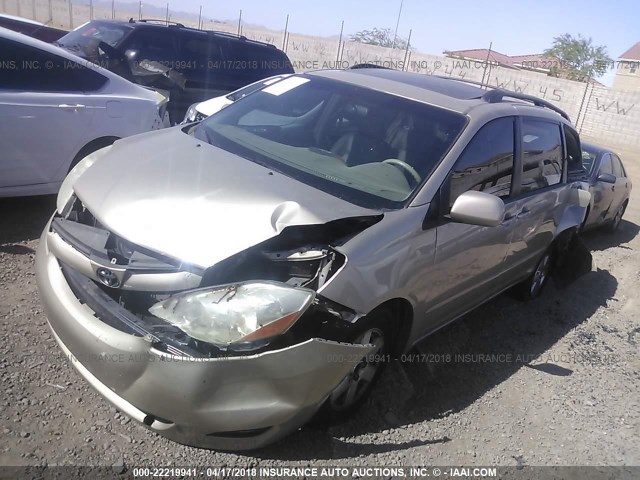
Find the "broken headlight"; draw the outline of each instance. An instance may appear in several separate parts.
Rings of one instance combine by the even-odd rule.
[[[286,332],[309,306],[315,297],[315,292],[308,289],[293,287],[277,282],[255,281],[207,288],[180,293],[158,303],[149,308],[150,313],[179,328],[192,338],[219,346],[241,343],[267,340]]]

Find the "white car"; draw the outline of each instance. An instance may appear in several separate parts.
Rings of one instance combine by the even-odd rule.
[[[169,120],[166,111],[167,98],[159,93],[134,84],[111,72],[89,63],[58,47],[6,29],[0,28],[0,139],[0,197],[48,194],[56,193],[70,169],[80,160],[89,154],[112,143],[120,138],[168,126]]]
[[[192,104],[188,109],[182,123],[188,123],[200,121],[216,113],[225,107],[246,96],[290,76],[292,74],[283,74],[266,78],[253,83],[225,95],[217,97],[198,103]]]

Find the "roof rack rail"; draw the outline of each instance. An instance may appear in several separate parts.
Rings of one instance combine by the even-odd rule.
[[[506,97],[533,103],[536,106],[548,108],[559,114],[567,120],[570,120],[568,114],[563,110],[557,107],[549,102],[534,96],[530,95],[498,88],[487,91],[482,97],[482,99],[489,103],[499,103]]]
[[[185,28],[185,25],[181,23],[177,22],[169,21],[161,19],[141,19],[136,21],[143,23],[158,23],[167,25],[171,25],[183,28]],[[135,19],[134,22],[130,22],[135,24]]]
[[[487,88],[495,88],[485,83],[473,80],[468,80],[464,78],[455,77],[442,75],[430,75],[437,78],[449,80],[453,80],[474,85],[479,86],[486,89]]]
[[[209,34],[213,34],[227,37],[239,39],[243,40],[247,40],[247,37],[243,35],[240,35],[228,32],[213,30],[201,30]]]
[[[249,38],[243,35],[238,35],[233,33],[215,30],[199,30],[208,34],[215,35],[223,36],[231,38],[237,39],[251,43],[277,49],[277,47],[273,44],[266,42]]]

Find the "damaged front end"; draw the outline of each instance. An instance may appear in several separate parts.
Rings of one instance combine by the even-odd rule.
[[[318,225],[289,226],[278,235],[204,269],[157,253],[131,243],[106,228],[89,212],[77,197],[73,197],[62,212],[52,219],[49,246],[61,263],[62,271],[75,294],[97,312],[101,312],[109,324],[130,333],[150,337],[156,347],[169,353],[205,358],[261,352],[293,345],[316,337],[336,341],[347,341],[359,313],[322,297],[317,292],[344,266],[346,259],[335,247],[380,220],[381,216],[342,219]],[[115,316],[111,310],[120,311]]]
[[[334,248],[379,220],[380,216],[352,218],[315,225],[288,226],[278,235],[204,269],[133,244],[102,225],[74,195],[54,217],[43,235],[37,257],[37,279],[49,321],[58,343],[80,373],[115,406],[149,428],[176,441],[202,447],[228,449],[251,449],[273,442],[306,422],[347,374],[373,349],[372,345],[351,344],[359,313],[322,297],[318,291],[338,273],[348,260]]]

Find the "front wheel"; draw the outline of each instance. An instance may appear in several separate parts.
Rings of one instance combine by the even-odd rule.
[[[330,421],[343,419],[360,407],[370,393],[391,357],[393,341],[390,328],[391,322],[391,313],[386,310],[372,313],[351,343],[374,346],[373,350],[356,365],[353,369],[334,389],[325,402],[321,410],[321,416],[328,417]]]

